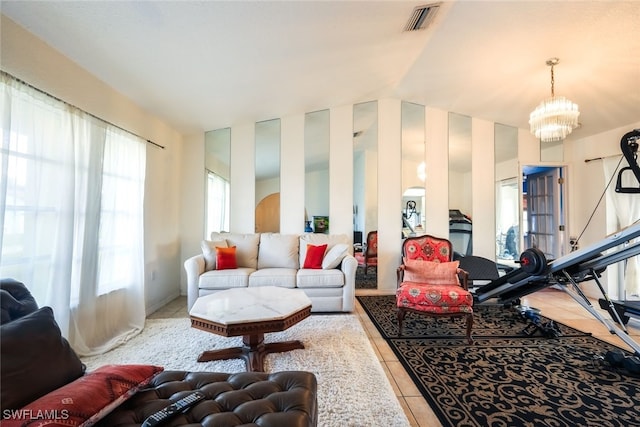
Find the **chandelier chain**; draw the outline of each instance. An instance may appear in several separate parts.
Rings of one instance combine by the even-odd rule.
[[[554,87],[555,80],[554,77],[554,66],[552,63],[551,68],[551,96],[553,97],[555,96]]]

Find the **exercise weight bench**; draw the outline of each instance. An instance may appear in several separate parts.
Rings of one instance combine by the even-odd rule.
[[[640,236],[640,221],[596,243],[554,260],[548,262],[543,253],[535,248],[528,249],[521,254],[520,261],[521,267],[491,282],[476,290],[476,296],[479,303],[496,297],[500,303],[508,303],[547,287],[557,285],[608,328],[611,333],[617,335],[640,356],[640,345],[630,338],[614,302],[609,299],[599,279],[606,267],[640,254],[640,241],[631,242]],[[599,304],[607,309],[619,327],[595,309],[577,284],[594,279],[604,298]]]

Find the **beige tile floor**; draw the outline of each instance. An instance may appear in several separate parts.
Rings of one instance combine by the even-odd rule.
[[[436,427],[441,425],[437,418],[408,375],[392,351],[381,336],[360,305],[356,302],[356,312],[365,330],[394,391],[412,426],[417,427]],[[540,309],[544,316],[586,332],[590,332],[595,336],[603,340],[627,349],[629,348],[619,337],[610,333],[605,326],[565,293],[559,290],[549,288],[522,298],[522,304]],[[187,316],[186,303],[186,297],[179,297],[149,316],[149,318],[181,318]],[[640,344],[640,328],[628,326],[630,336]],[[376,290],[356,290],[357,295],[375,295],[384,293]],[[598,309],[609,319],[608,313]],[[598,307],[597,302],[593,301],[593,306]]]

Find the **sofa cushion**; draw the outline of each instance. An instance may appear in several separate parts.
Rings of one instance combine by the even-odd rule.
[[[275,233],[260,233],[260,239],[258,261],[258,269],[269,268],[281,268],[298,269],[300,265],[298,257],[299,245],[299,239],[297,235],[290,235]]]
[[[236,269],[214,270],[203,273],[199,278],[198,287],[200,289],[222,289],[243,287],[247,287],[249,284],[249,275],[257,270],[249,268],[240,267]]]
[[[238,268],[236,252],[237,253],[235,245],[231,247],[225,248],[220,247],[216,248],[216,266],[218,270],[234,269]]]
[[[249,278],[249,287],[266,286],[274,286],[290,288],[294,288],[296,285],[296,274],[298,270],[294,269],[280,268],[267,268],[263,269],[260,269],[251,274]]]
[[[344,286],[345,277],[341,270],[335,269],[330,269],[326,270],[322,269],[301,269],[297,271],[296,280],[296,285],[300,288],[335,288]]]
[[[316,246],[324,244],[327,244],[327,250],[331,250],[335,245],[341,243],[350,245],[350,238],[345,234],[337,234],[333,235],[317,233],[305,233],[300,236],[300,242],[299,244],[300,248],[299,253],[300,266],[304,265],[304,261],[306,257],[306,245],[311,244]]]
[[[349,245],[343,243],[339,243],[332,247],[325,255],[322,261],[322,269],[333,269],[339,266],[344,258],[348,253]]]
[[[221,233],[213,232],[211,234],[211,240],[213,241],[222,239],[226,240],[228,246],[236,246],[236,256],[238,267],[243,267],[257,269],[258,251],[260,234]]]
[[[62,334],[54,318],[53,310],[49,307],[43,307],[25,316],[2,325],[0,332],[1,341],[0,358],[0,366],[2,382],[0,402],[2,410],[9,409],[17,409],[62,386],[69,383],[84,374],[85,367]]]
[[[205,260],[205,271],[209,271],[216,268],[216,247],[222,247],[224,248],[228,247],[226,240],[222,239],[214,241],[203,240],[201,243],[201,247],[203,252],[203,256]]]
[[[103,418],[131,397],[142,387],[146,386],[158,372],[163,371],[162,367],[150,365],[105,365],[49,393],[24,407],[11,418],[2,422],[3,427],[15,427],[22,426],[25,422],[32,421],[34,414],[39,414],[43,417],[35,424],[40,425],[72,427],[92,425]]]
[[[320,245],[316,245],[306,244],[306,254],[303,266],[303,268],[308,269],[322,269],[322,262],[327,248],[327,244]]]

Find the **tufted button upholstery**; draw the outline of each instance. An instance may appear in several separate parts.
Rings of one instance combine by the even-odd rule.
[[[271,373],[247,372],[233,374],[209,372],[164,371],[156,376],[148,386],[130,398],[97,425],[102,427],[139,426],[149,416],[173,402],[196,390],[203,392],[208,398],[193,406],[184,414],[177,415],[161,425],[168,427],[187,425],[191,427],[273,426],[286,427],[317,426],[317,381],[315,375],[309,372],[295,371]]]

